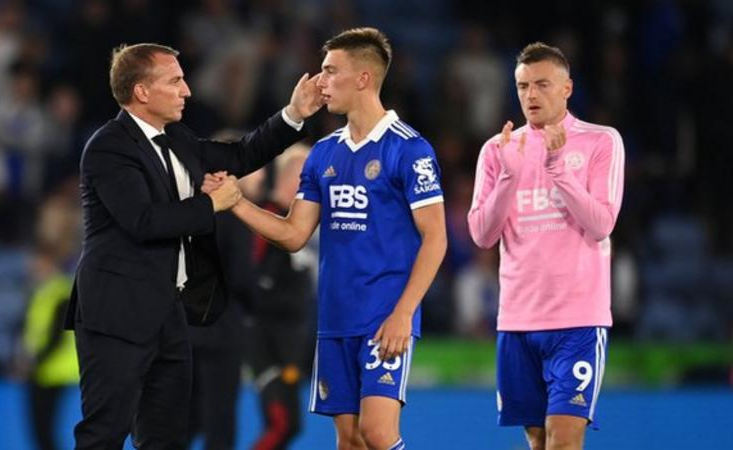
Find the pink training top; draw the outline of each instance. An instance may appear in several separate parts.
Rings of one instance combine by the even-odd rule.
[[[610,234],[615,224],[622,200],[624,171],[624,149],[621,137],[615,129],[579,121],[568,112],[562,123],[566,133],[566,142],[555,158],[548,158],[542,131],[526,125],[514,131],[510,141],[502,150],[499,146],[501,135],[495,136],[485,143],[478,158],[473,200],[468,216],[470,234],[479,247],[490,248],[500,240],[500,302],[497,328],[501,331],[534,331],[586,326],[610,326],[612,322],[610,306]],[[521,134],[527,132],[523,156],[517,151]],[[513,162],[504,168],[499,158],[499,151],[508,152],[504,156]]]

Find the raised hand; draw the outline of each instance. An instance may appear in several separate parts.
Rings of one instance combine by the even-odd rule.
[[[511,134],[513,127],[513,122],[507,121],[502,129],[500,142],[499,143],[498,154],[501,165],[504,172],[510,175],[514,175],[520,173],[523,162],[524,149],[526,141],[526,133],[522,133],[518,143],[511,140]]]
[[[566,142],[566,134],[565,130],[561,124],[556,125],[546,125],[543,130],[543,137],[547,151],[545,162],[546,169],[552,174],[560,173],[563,169],[562,161],[560,157],[561,151]]]
[[[286,107],[286,113],[290,119],[299,122],[309,117],[319,110],[324,104],[320,89],[317,84],[320,77],[320,73],[309,78],[309,74],[305,73],[300,79],[293,90],[291,97],[290,102]]]
[[[373,338],[379,345],[379,355],[382,360],[387,360],[403,354],[408,348],[411,339],[412,323],[412,315],[402,313],[395,311],[384,321]]]
[[[566,139],[566,135],[564,127],[561,125],[546,125],[543,129],[543,136],[545,143],[548,152],[554,152],[559,150],[565,145]]]

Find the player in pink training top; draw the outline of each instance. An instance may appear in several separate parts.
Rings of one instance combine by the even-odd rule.
[[[514,131],[512,121],[505,124],[502,131],[483,146],[478,159],[473,201],[468,216],[470,234],[478,246],[488,249],[500,242],[500,302],[498,318],[497,383],[498,424],[524,426],[531,449],[582,449],[586,425],[598,426],[594,414],[603,375],[608,328],[612,323],[610,307],[610,236],[620,208],[623,190],[624,149],[621,138],[615,129],[577,120],[566,108],[573,89],[568,62],[560,49],[541,43],[532,43],[518,54],[515,75],[517,92],[527,124]]]

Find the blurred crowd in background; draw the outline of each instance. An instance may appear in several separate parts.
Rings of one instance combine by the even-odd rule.
[[[393,43],[394,60],[383,91],[384,104],[433,143],[441,166],[449,231],[449,252],[436,282],[424,302],[423,325],[426,334],[492,339],[498,298],[497,250],[481,251],[471,243],[465,218],[471,202],[475,164],[481,145],[509,119],[523,124],[513,83],[514,57],[526,43],[541,40],[561,48],[570,60],[574,87],[569,109],[581,119],[618,128],[626,148],[626,185],[623,207],[613,236],[615,337],[645,340],[726,342],[733,339],[733,206],[728,201],[731,173],[727,146],[733,144],[733,2],[725,0],[672,0],[504,3],[494,8],[479,0],[117,0],[1,0],[0,5],[0,373],[6,373],[20,351],[35,348],[22,336],[31,298],[58,273],[72,274],[79,254],[81,222],[77,172],[83,144],[92,132],[119,111],[109,91],[108,72],[111,49],[122,43],[157,42],[176,47],[193,95],[186,107],[183,120],[202,137],[226,130],[246,130],[283,107],[302,72],[319,72],[322,43],[333,34],[354,26],[375,26],[385,31]],[[308,125],[314,140],[343,125],[344,119],[321,111]]]

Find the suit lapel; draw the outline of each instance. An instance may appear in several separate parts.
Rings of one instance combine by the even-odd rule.
[[[123,126],[127,132],[135,142],[139,149],[143,155],[143,162],[151,172],[156,172],[159,176],[170,198],[174,200],[174,194],[171,188],[166,170],[156,151],[152,146],[149,141],[140,128],[125,110],[121,110],[117,117],[117,119]]]

